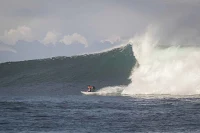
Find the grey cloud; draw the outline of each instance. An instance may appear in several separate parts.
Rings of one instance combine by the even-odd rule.
[[[144,31],[149,24],[153,24],[158,25],[164,29],[162,30],[168,32],[168,29],[176,27],[175,25],[178,25],[178,27],[185,26],[190,28],[197,27],[199,22],[199,16],[198,12],[200,11],[199,4],[200,2],[197,0],[180,0],[170,1],[166,0],[162,1],[158,0],[152,0],[148,1],[144,0],[134,0],[130,1],[112,0],[108,1],[104,0],[103,1],[93,0],[95,1],[87,0],[61,0],[57,1],[53,0],[42,0],[44,1],[36,0],[17,0],[19,1],[11,0],[3,0],[0,10],[4,13],[3,21],[6,22],[8,20],[7,25],[16,25],[15,27],[6,28],[8,29],[18,27],[20,24],[29,26],[39,34],[43,32],[44,33],[50,30],[55,30],[64,34],[72,34],[76,32],[82,34],[87,37],[91,40],[100,40],[109,36],[116,34],[123,36],[132,36],[136,33]],[[12,22],[11,15],[16,22]],[[4,23],[4,27],[10,27],[5,25]],[[0,30],[5,28],[0,27]]]
[[[0,18],[1,22],[0,27],[0,36],[3,36],[5,31],[11,29],[16,29],[17,27],[25,25],[31,28],[33,35],[35,35],[36,40],[42,40],[48,31],[54,31],[64,35],[72,35],[73,33],[77,33],[85,37],[90,47],[98,49],[102,46],[109,47],[109,44],[105,45],[99,42],[116,34],[122,39],[132,37],[137,34],[143,33],[149,25],[153,25],[159,28],[157,36],[161,43],[162,44],[169,44],[174,41],[178,42],[180,45],[185,44],[200,45],[200,38],[199,40],[200,32],[200,1],[198,0],[108,0],[41,0],[0,0]],[[75,50],[70,52],[78,53]],[[76,46],[82,46],[81,44]],[[33,47],[38,47],[39,45]]]

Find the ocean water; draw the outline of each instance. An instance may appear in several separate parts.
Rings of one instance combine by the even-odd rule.
[[[0,97],[0,132],[27,133],[74,133],[92,133],[96,132],[103,133],[117,133],[148,132],[196,132],[200,132],[200,96],[198,99],[198,96],[185,98],[181,97],[176,98],[165,96],[94,96],[74,95],[70,95],[65,97],[14,97],[10,98],[6,97]]]

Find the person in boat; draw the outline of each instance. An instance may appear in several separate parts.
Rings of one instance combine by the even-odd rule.
[[[88,85],[88,88],[87,92],[94,92],[95,91],[95,87],[90,85]]]

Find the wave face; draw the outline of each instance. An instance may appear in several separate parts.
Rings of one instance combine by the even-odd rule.
[[[136,61],[133,55],[132,48],[131,44],[126,46],[109,51],[101,53],[85,55],[69,57],[56,57],[47,59],[37,60],[33,60],[17,62],[9,62],[0,64],[0,88],[1,94],[27,94],[37,92],[36,94],[48,94],[48,92],[54,94],[64,94],[73,94],[80,93],[80,90],[87,87],[88,83],[94,85],[98,88],[109,86],[127,85],[130,83],[130,79],[128,79],[131,73],[132,68]]]

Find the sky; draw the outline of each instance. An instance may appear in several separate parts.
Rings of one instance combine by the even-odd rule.
[[[180,45],[200,45],[200,0],[0,0],[0,62],[29,60],[34,59],[40,59],[58,56],[70,56],[101,51],[121,44],[121,43],[125,42],[136,35],[144,33],[149,26],[157,27],[157,36],[161,44],[169,44],[174,41]]]

